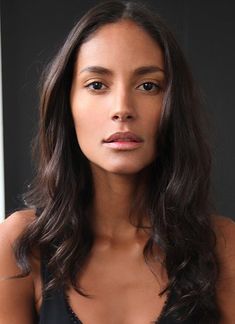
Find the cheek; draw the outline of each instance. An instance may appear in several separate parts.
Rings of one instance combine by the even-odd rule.
[[[140,116],[141,121],[144,123],[144,127],[150,131],[148,132],[155,132],[158,127],[161,116],[162,109],[163,103],[163,93],[159,93],[159,94],[155,96],[151,95],[147,96],[139,96],[138,100],[136,103]]]
[[[91,106],[83,105],[81,101],[79,105],[73,105],[72,112],[74,123],[78,141],[80,145],[91,145],[96,141],[101,141],[103,138],[102,130],[104,125],[104,117],[101,113],[97,113],[97,106]]]
[[[154,139],[156,138],[160,123],[161,113],[161,107],[158,107],[157,110],[155,106],[152,110],[151,108],[149,112],[143,119],[143,127],[147,132],[150,138]]]

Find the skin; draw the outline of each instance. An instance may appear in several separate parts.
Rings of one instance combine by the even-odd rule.
[[[166,296],[160,298],[156,296],[165,279],[165,273],[159,265],[155,265],[155,269],[158,274],[158,282],[145,263],[142,252],[148,236],[144,231],[138,230],[130,223],[128,216],[130,209],[130,204],[136,193],[136,188],[144,176],[145,169],[154,159],[157,153],[155,143],[162,110],[164,91],[164,64],[162,51],[156,42],[143,30],[131,21],[122,21],[101,27],[91,39],[82,45],[77,57],[70,99],[71,109],[79,145],[90,164],[95,186],[95,196],[92,211],[93,228],[95,233],[95,241],[89,261],[83,275],[80,279],[81,284],[98,297],[94,302],[80,297],[71,289],[69,293],[72,308],[78,313],[80,318],[88,323],[97,321],[97,314],[101,313],[100,323],[105,323],[108,318],[112,318],[113,323],[133,323],[147,323],[156,318],[157,313],[161,310]],[[102,141],[117,131],[130,131],[135,133],[143,139],[142,145],[135,149],[122,151],[107,148]],[[157,71],[136,75],[133,71],[144,66],[155,66]],[[90,66],[99,66],[110,70],[113,74],[103,74],[86,70]],[[94,87],[94,82],[99,82],[100,88]],[[145,312],[141,306],[145,302]],[[136,312],[139,304],[141,312]],[[94,313],[87,311],[92,307]],[[146,84],[151,87],[146,89]],[[126,298],[121,297],[126,294]]]
[[[161,263],[153,259],[149,261],[150,270],[143,258],[143,248],[148,236],[147,232],[139,231],[130,224],[127,216],[130,209],[130,203],[136,192],[137,185],[141,184],[146,169],[157,154],[154,144],[161,116],[164,91],[147,92],[143,88],[143,83],[149,81],[162,85],[164,84],[164,73],[156,72],[136,77],[132,71],[141,66],[154,65],[164,69],[162,52],[157,44],[140,28],[130,21],[122,21],[102,27],[87,43],[82,45],[77,58],[70,98],[73,117],[79,144],[83,153],[90,163],[95,185],[95,199],[92,207],[93,225],[95,236],[95,243],[85,266],[83,275],[79,279],[81,286],[95,297],[91,300],[78,295],[71,287],[68,291],[71,306],[84,324],[148,324],[158,318],[167,296],[157,296],[165,286],[168,279],[164,268]],[[42,286],[40,270],[40,253],[35,250],[30,260],[32,271],[26,278],[19,280],[0,280],[0,324],[34,324],[35,311],[39,313],[42,300]],[[213,216],[214,228],[217,238],[217,250],[221,272],[217,287],[219,305],[222,312],[222,324],[233,324],[235,316],[234,308],[235,292],[235,223],[225,217]],[[20,273],[13,254],[12,245],[28,223],[35,218],[34,210],[15,212],[0,225],[0,278]],[[131,130],[143,138],[143,144],[136,149],[129,151],[115,151],[102,145],[102,141],[113,132]],[[113,76],[102,75],[95,73],[80,73],[81,70],[92,65],[103,66],[113,71]],[[85,86],[94,81],[98,81],[105,85],[105,89],[98,93],[90,90]],[[156,248],[155,255],[161,259],[162,255],[160,250]]]
[[[161,114],[164,92],[164,64],[162,51],[156,42],[143,30],[131,21],[123,21],[107,25],[99,29],[92,38],[81,46],[77,59],[70,99],[72,112],[78,141],[82,151],[89,161],[93,175],[95,186],[95,196],[93,210],[94,229],[98,237],[105,237],[109,240],[121,241],[125,238],[135,238],[137,230],[129,223],[128,216],[131,201],[136,193],[136,188],[144,172],[145,167],[151,163],[156,155],[155,142]],[[143,139],[142,145],[134,150],[119,151],[105,147],[102,141],[112,134],[119,131],[130,131],[135,133]],[[135,69],[143,66],[156,66],[160,70],[139,76],[134,75]],[[84,70],[89,66],[101,66],[112,71],[112,75],[101,74]],[[91,82],[101,82],[99,91]],[[152,83],[149,90],[143,85],[146,81]]]

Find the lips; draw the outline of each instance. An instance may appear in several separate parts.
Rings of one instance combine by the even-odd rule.
[[[143,140],[142,138],[135,134],[131,132],[119,132],[112,134],[112,135],[103,141],[106,143],[117,142],[122,142],[120,141],[127,142],[142,142]]]

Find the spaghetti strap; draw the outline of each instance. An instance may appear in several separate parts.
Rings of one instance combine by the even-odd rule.
[[[72,323],[70,319],[69,314],[67,310],[67,307],[62,289],[55,289],[50,291],[43,294],[42,304],[40,309],[39,314],[38,324],[67,324]],[[48,283],[51,277],[46,266],[46,262],[42,258],[41,265],[41,272],[43,287]]]

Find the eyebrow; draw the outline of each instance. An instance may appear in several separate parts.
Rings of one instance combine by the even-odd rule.
[[[165,73],[165,71],[161,68],[157,66],[153,65],[149,65],[151,66],[143,66],[136,68],[133,72],[133,74],[136,76],[140,76],[149,73],[160,72]],[[79,74],[80,74],[86,71],[104,75],[112,75],[114,74],[113,71],[101,66],[88,66],[80,71]]]

